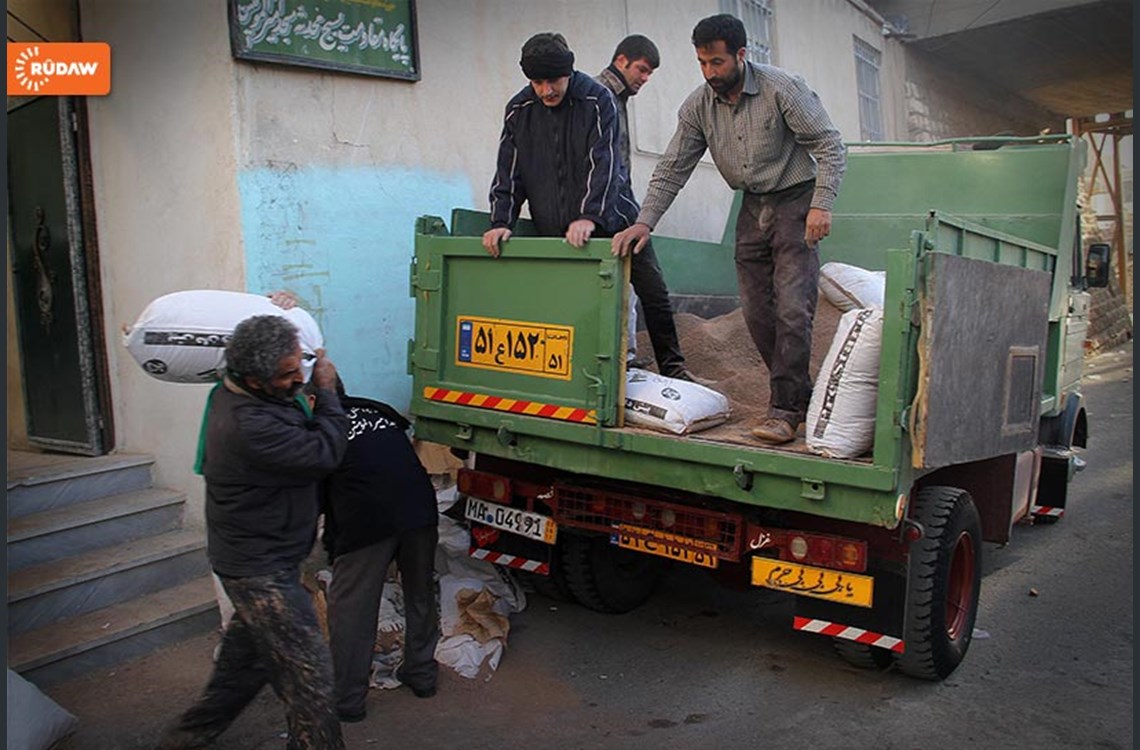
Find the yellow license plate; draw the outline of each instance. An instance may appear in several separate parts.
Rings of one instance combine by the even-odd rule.
[[[850,605],[872,607],[874,582],[874,577],[796,564],[763,557],[752,557],[751,584],[781,591]]]
[[[573,327],[465,316],[459,316],[457,320],[457,338],[456,363],[461,365],[568,380],[572,377],[571,360],[574,328]]]
[[[717,547],[713,543],[658,531],[625,525],[621,525],[611,536],[611,542],[622,548],[630,549],[712,569],[718,568],[719,560],[713,553]],[[709,552],[696,551],[681,545],[704,548]]]

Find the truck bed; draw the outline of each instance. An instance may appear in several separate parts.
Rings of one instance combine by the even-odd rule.
[[[785,452],[811,454],[805,440],[802,425],[794,442],[781,446],[766,446],[751,436],[750,430],[765,417],[768,401],[768,372],[748,334],[741,311],[737,309],[709,320],[687,313],[677,313],[675,317],[682,349],[691,372],[709,382],[709,387],[723,394],[729,399],[732,415],[727,422],[678,439],[761,448]],[[814,320],[811,374],[814,382],[830,345],[842,313],[820,294]],[[646,330],[638,333],[637,350],[640,358],[651,358],[652,350]],[[639,427],[626,427],[632,431],[659,436],[669,434]],[[870,463],[870,453],[856,461]]]

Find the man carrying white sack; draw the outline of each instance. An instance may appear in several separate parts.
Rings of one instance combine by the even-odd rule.
[[[200,441],[198,467],[205,479],[208,557],[236,611],[224,635],[213,673],[200,699],[166,730],[158,746],[163,750],[205,746],[225,730],[267,683],[285,703],[290,750],[344,748],[333,700],[333,672],[330,653],[319,626],[313,604],[300,579],[300,565],[314,545],[318,512],[318,481],[338,466],[346,450],[348,422],[335,392],[336,368],[319,349],[312,377],[318,393],[313,408],[300,396],[302,353],[295,326],[275,314],[247,318],[236,327],[226,347],[226,378],[210,392]]]

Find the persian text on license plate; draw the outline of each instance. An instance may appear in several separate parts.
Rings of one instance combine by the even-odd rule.
[[[713,553],[716,547],[713,543],[658,531],[625,525],[621,525],[611,536],[611,542],[623,548],[630,549],[708,568],[718,568],[719,560]],[[709,552],[694,551],[693,546],[707,548]]]
[[[540,514],[513,508],[469,497],[467,501],[465,516],[469,520],[549,544],[554,544],[557,534],[557,525],[554,520]]]
[[[497,319],[459,316],[457,320],[457,341],[456,360],[457,364],[501,371],[507,371],[566,380],[571,378],[571,363],[574,331],[573,327]]]
[[[846,604],[871,608],[873,600],[874,579],[870,576],[790,563],[763,557],[752,557],[751,584],[781,591]]]

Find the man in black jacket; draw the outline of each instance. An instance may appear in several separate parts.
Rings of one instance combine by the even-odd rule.
[[[319,509],[318,482],[341,463],[347,443],[348,423],[335,392],[336,368],[319,349],[312,377],[318,393],[312,409],[300,395],[302,354],[295,327],[285,318],[269,315],[249,318],[237,326],[226,348],[227,376],[210,394],[200,440],[199,468],[206,481],[206,516],[209,560],[234,606],[235,615],[223,637],[214,670],[201,698],[161,737],[161,750],[202,747],[220,735],[268,682],[286,705],[290,750],[343,750],[344,744],[334,707],[331,657],[319,627],[312,599],[301,583],[299,566],[313,548]]]
[[[411,424],[388,404],[343,394],[341,389],[341,402],[349,420],[348,447],[340,467],[325,481],[323,502],[325,517],[323,542],[334,568],[329,595],[330,642],[336,683],[336,707],[342,722],[363,721],[380,607],[388,567],[394,559],[399,570],[405,605],[404,659],[395,676],[422,699],[435,695],[439,668],[434,656],[439,634],[433,573],[438,534],[438,515],[434,488],[405,433]]]
[[[491,227],[483,236],[483,244],[490,256],[499,257],[526,202],[532,218],[540,236],[563,236],[574,247],[582,248],[592,236],[609,237],[631,225],[639,210],[630,185],[628,166],[621,157],[619,113],[611,92],[596,80],[573,69],[574,56],[561,33],[539,33],[523,44],[520,64],[530,83],[507,103],[495,174],[490,191]],[[666,376],[691,380],[681,353],[665,281],[651,246],[632,256],[630,280],[642,304],[659,371]]]

